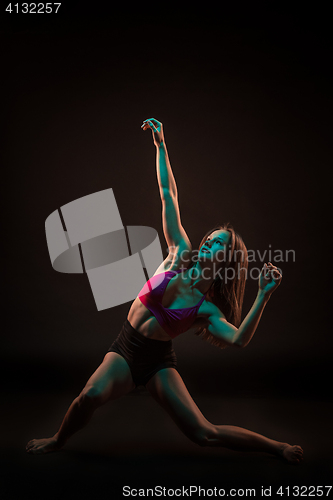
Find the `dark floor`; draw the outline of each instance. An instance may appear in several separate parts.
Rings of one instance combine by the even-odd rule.
[[[261,487],[272,487],[272,498],[284,498],[273,494],[281,486],[326,486],[332,483],[333,472],[331,419],[332,415],[332,404],[327,401],[281,399],[221,398],[214,396],[194,398],[204,415],[213,423],[229,424],[241,426],[275,439],[301,445],[305,453],[304,463],[299,466],[293,466],[269,455],[254,453],[240,453],[218,448],[201,448],[184,437],[172,421],[143,389],[100,408],[88,426],[72,438],[61,452],[37,456],[28,455],[25,451],[25,443],[32,438],[45,437],[54,433],[75,394],[16,394],[5,400],[2,411],[2,435],[1,440],[3,452],[1,497],[6,499],[27,498],[74,498],[85,497],[94,498],[102,493],[104,498],[125,498],[122,494],[122,488],[126,485],[136,489],[159,486],[172,488],[196,486],[204,488],[256,488],[256,496],[262,496]],[[307,497],[311,491],[303,489]],[[192,493],[194,498],[199,495]]]

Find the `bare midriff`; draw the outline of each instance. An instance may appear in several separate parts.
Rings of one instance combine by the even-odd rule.
[[[167,341],[172,338],[163,330],[154,316],[137,297],[133,302],[129,311],[127,318],[133,328],[146,337],[158,340]]]
[[[132,304],[128,314],[127,319],[135,330],[136,330],[144,336],[148,338],[164,341],[171,340],[171,338],[164,330],[158,322],[155,317],[137,297]],[[192,325],[191,329],[200,326],[204,326],[205,320],[205,303],[203,303],[200,308],[200,312]]]
[[[127,318],[133,328],[146,337],[158,340],[166,341],[172,339],[162,327],[152,313],[141,301],[138,296],[133,302],[129,311]],[[189,284],[190,280],[187,280],[187,282],[178,275],[172,278],[167,285],[163,295],[162,303],[165,308],[181,308],[192,307],[197,304],[202,295],[199,291],[190,290]],[[195,327],[203,324],[205,313],[205,301],[200,305],[200,312],[197,317],[192,326]]]

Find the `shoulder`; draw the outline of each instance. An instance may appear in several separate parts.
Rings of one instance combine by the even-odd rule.
[[[168,249],[168,254],[179,266],[183,264],[183,267],[189,267],[191,260],[193,251],[191,242],[187,238],[182,238],[178,245],[173,246]]]

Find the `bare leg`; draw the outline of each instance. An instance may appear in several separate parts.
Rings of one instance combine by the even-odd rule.
[[[57,433],[53,436],[49,438],[39,439],[34,439],[28,442],[26,449],[27,453],[38,454],[45,453],[61,449],[70,437],[88,423],[96,409],[110,400],[116,399],[130,392],[135,386],[133,382],[130,370],[126,362],[121,356],[116,353],[111,352],[106,354],[102,363],[90,378],[82,392],[72,403],[69,408]]]
[[[265,452],[281,456],[291,461],[297,461],[297,459],[301,459],[303,451],[300,446],[292,446],[287,443],[284,443],[270,439],[264,436],[246,429],[234,426],[226,425],[214,425],[213,435],[208,438],[208,446],[223,446],[232,450],[245,451],[252,451]]]
[[[175,422],[188,438],[202,446],[219,446],[240,451],[252,451],[265,452],[280,456],[291,462],[297,463],[302,459],[303,449],[299,446],[292,446],[287,443],[276,441],[251,431],[238,427],[227,425],[215,425],[209,422],[202,414],[190,395],[179,373],[174,368],[166,368],[158,372],[147,384],[147,388],[160,405],[169,413]]]

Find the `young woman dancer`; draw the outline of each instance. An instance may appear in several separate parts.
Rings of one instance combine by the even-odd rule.
[[[257,327],[263,311],[270,297],[281,281],[282,275],[272,263],[265,264],[260,274],[258,293],[252,308],[241,323],[241,314],[247,271],[247,250],[241,238],[228,223],[211,229],[201,241],[198,252],[193,251],[190,241],[181,223],[176,185],[167,152],[162,123],[152,118],[143,122],[143,130],[151,129],[156,150],[157,175],[162,203],[163,230],[170,253],[133,302],[121,331],[99,366],[77,398],[71,404],[58,431],[51,438],[30,440],[26,447],[27,453],[38,454],[60,450],[72,435],[88,423],[97,407],[128,393],[139,385],[145,385],[152,396],[169,414],[184,434],[200,446],[218,446],[236,450],[265,452],[282,457],[290,462],[299,463],[302,459],[303,451],[300,446],[277,441],[245,429],[229,425],[216,425],[209,422],[202,414],[190,395],[177,369],[177,360],[172,345],[172,339],[180,334],[193,332],[221,348],[229,346],[244,347],[249,343]]]

